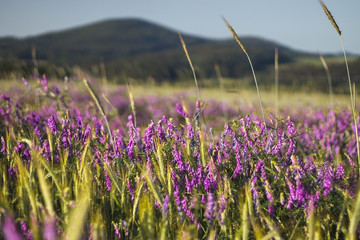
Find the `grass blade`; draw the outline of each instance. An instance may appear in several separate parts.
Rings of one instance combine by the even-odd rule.
[[[232,33],[235,39],[244,52],[249,62],[251,68],[255,83],[258,96],[258,97],[260,104],[263,120],[266,132],[267,130],[265,118],[262,102],[258,85],[254,69],[250,58],[245,48],[241,42],[238,36],[232,27],[224,17],[223,19],[224,21],[227,26]]]

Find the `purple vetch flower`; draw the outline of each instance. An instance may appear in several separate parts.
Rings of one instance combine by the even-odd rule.
[[[296,198],[298,202],[298,204],[302,205],[305,204],[305,200],[307,195],[307,193],[304,186],[300,180],[297,180],[296,187]]]
[[[187,175],[185,175],[185,179],[186,185],[185,184],[186,192],[190,194],[191,194],[193,189],[193,187],[191,183],[191,181],[189,181],[189,179]]]
[[[288,209],[290,209],[292,204],[296,199],[296,191],[294,186],[288,178],[286,176],[286,180],[289,190],[290,194],[289,195],[288,201],[285,207]]]
[[[161,209],[161,206],[159,202],[155,199],[155,200],[154,204],[156,209]]]
[[[233,136],[234,133],[229,124],[230,123],[226,123],[224,127],[225,133],[229,135],[229,136]],[[221,136],[222,140],[224,136],[222,134]]]
[[[205,195],[203,193],[201,196],[201,203],[206,203]]]
[[[45,159],[49,161],[50,159],[51,161],[51,153],[50,146],[48,141],[44,141],[42,145],[43,150],[42,153]]]
[[[57,95],[60,95],[60,91],[58,87],[57,86],[53,86],[52,88],[53,92]]]
[[[134,190],[131,185],[130,181],[128,178],[127,185],[127,186],[131,196],[131,198],[132,204],[134,202],[134,198],[135,198],[134,194]]]
[[[336,174],[335,178],[338,180],[342,178],[344,174],[344,172],[345,172],[343,167],[342,164],[343,163],[340,163],[336,170]]]
[[[28,239],[32,239],[32,234],[29,230],[28,232],[28,228],[26,222],[23,220],[21,220],[20,223],[21,231],[24,237],[25,235],[27,238]]]
[[[107,190],[110,192],[112,187],[112,183],[110,177],[109,178],[108,174],[106,170],[104,170],[104,173],[106,181]],[[108,166],[110,167],[109,164]],[[105,164],[107,164],[106,162]]]
[[[177,149],[175,144],[173,147],[173,151],[172,151],[174,158],[174,160],[173,160],[176,164],[176,165],[178,168],[180,172],[184,172],[185,171],[185,167],[182,159],[182,151],[178,150]]]
[[[273,147],[272,151],[272,155],[273,154],[275,155],[280,153],[281,149],[285,136],[285,134],[280,131],[279,130],[278,136],[278,140],[277,144]]]
[[[180,114],[185,118],[189,118],[188,114],[186,112],[181,105],[182,104],[176,103],[176,108],[179,114]]]
[[[56,134],[58,130],[56,122],[54,115],[51,115],[47,120],[47,122],[48,126],[54,135],[56,135]]]
[[[22,239],[21,235],[17,229],[14,218],[9,216],[5,218],[3,223],[2,226],[3,235],[6,240],[22,240]]]
[[[234,137],[235,142],[234,149],[236,153],[235,160],[236,158],[236,167],[233,174],[233,178],[235,179],[240,173],[243,174],[243,166],[242,166],[240,150],[241,149],[240,145],[237,140],[236,141]]]
[[[112,223],[114,224],[114,235],[115,239],[121,239],[121,236],[119,224]]]
[[[220,223],[223,224],[223,219],[224,221],[222,214],[225,210],[226,208],[226,204],[228,200],[224,195],[225,194],[221,194],[219,201],[218,199],[219,213],[220,219]]]
[[[1,144],[2,146],[0,152],[5,155],[6,153],[6,144],[4,139],[2,135],[1,138]]]
[[[91,132],[91,126],[89,125],[88,124],[84,132],[82,140],[84,144],[85,143]]]
[[[155,148],[154,140],[155,130],[153,121],[151,119],[151,122],[149,126],[145,131],[145,137],[144,135],[143,140],[145,144],[145,150],[147,153],[148,154],[154,153],[156,151]]]
[[[274,205],[270,204],[268,207],[268,213],[270,214],[274,214],[275,213],[275,209]]]
[[[185,198],[181,200],[181,208],[183,212],[184,212],[186,216],[188,216],[191,221],[193,222],[195,221],[195,217],[193,213],[193,211],[192,213],[188,206],[188,200]]]
[[[42,142],[42,139],[41,132],[38,126],[36,126],[34,130],[34,131],[40,142]]]
[[[31,87],[27,80],[26,80],[23,76],[22,81],[27,88],[29,92],[30,90],[31,92]]]
[[[203,183],[205,191],[208,192],[212,190],[216,190],[217,188],[217,183],[215,179],[214,180],[212,171],[209,171]]]
[[[12,179],[15,179],[16,178],[16,174],[17,170],[16,167],[10,167],[9,166],[8,171]]]
[[[333,171],[331,166],[327,166],[324,170],[325,170],[323,178],[323,182],[324,194],[325,197],[329,194],[332,188],[333,175]]]
[[[96,124],[95,130],[96,134],[96,137],[98,137],[98,141],[103,144],[104,142],[105,144],[106,138],[104,134],[104,127],[101,121],[98,121]]]
[[[198,124],[199,117],[201,112],[202,111],[201,106],[202,105],[199,99],[197,99],[196,104],[195,113],[195,117],[194,115],[195,120],[197,123]]]
[[[54,217],[48,216],[50,217],[46,218],[45,223],[43,229],[43,239],[48,240],[56,240],[57,238],[57,234],[56,219]]]
[[[44,74],[40,82],[43,87],[43,90],[47,93],[48,92],[47,79],[45,75],[46,74]]]
[[[287,123],[287,132],[290,138],[290,136],[295,136],[297,133],[294,123],[291,121],[290,116],[289,116],[287,120],[288,120]]]
[[[206,217],[208,221],[210,221],[214,218],[214,214],[215,204],[213,193],[210,193],[210,191],[207,195],[207,200],[206,204],[205,217]]]
[[[170,196],[166,195],[163,201],[163,206],[162,211],[165,218],[167,217],[169,209],[169,197]]]
[[[14,149],[19,155],[21,153],[22,149],[26,148],[25,147],[25,144],[23,142],[19,141],[18,140],[18,144],[14,147]]]

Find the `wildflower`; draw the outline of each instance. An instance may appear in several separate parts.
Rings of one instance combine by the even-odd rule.
[[[47,79],[45,75],[46,74],[44,74],[41,81],[40,82],[43,87],[43,89],[47,94],[48,90],[47,83]]]
[[[340,179],[341,179],[344,174],[344,169],[341,163],[340,163],[337,169],[336,170],[336,174],[335,178],[339,180]]]
[[[275,209],[274,204],[273,206],[272,204],[268,206],[268,210],[269,214],[274,214],[275,213]]]
[[[173,147],[173,153],[172,151],[174,158],[174,160],[173,160],[176,164],[180,172],[184,172],[185,170],[184,164],[182,160],[182,155],[183,155],[181,151],[179,149],[178,151],[175,145]]]
[[[224,194],[221,194],[219,201],[218,200],[219,211],[220,221],[222,225],[223,223],[223,215],[222,215],[226,208],[226,204],[228,200],[229,199],[225,198]]]
[[[57,128],[56,120],[55,119],[54,115],[52,115],[48,118],[47,122],[48,126],[54,135],[56,134],[58,129]]]
[[[107,172],[108,171],[104,171],[104,173],[106,181],[106,182],[107,189],[110,193],[112,185],[111,180]],[[106,162],[105,164],[107,164]]]
[[[30,90],[31,92],[31,87],[27,80],[26,80],[23,76],[22,81],[27,88],[29,92]]]
[[[188,114],[186,113],[182,106],[178,103],[176,103],[176,108],[179,114],[180,114],[185,118],[189,118]]]
[[[213,193],[208,193],[207,196],[206,208],[205,212],[205,216],[209,222],[210,221],[214,218],[214,213],[215,205]]]
[[[121,236],[119,224],[117,224],[113,223],[114,227],[114,235],[115,239],[121,239]]]
[[[40,142],[42,142],[42,138],[40,130],[38,126],[36,126],[34,130],[34,131]]]
[[[22,239],[21,235],[18,231],[15,224],[15,219],[14,221],[13,217],[6,217],[3,223],[2,229],[3,235],[5,239],[17,240],[21,240]]]
[[[56,226],[56,220],[55,218],[50,216],[51,217],[46,218],[45,223],[43,229],[43,239],[50,240],[55,240],[57,239]]]
[[[130,181],[128,178],[127,185],[127,186],[131,196],[131,201],[134,202],[134,198],[135,198],[134,194],[134,190],[131,185]]]
[[[6,151],[6,144],[4,139],[2,135],[1,138],[1,144],[2,146],[0,152],[5,155]]]
[[[163,201],[163,206],[162,210],[165,217],[167,217],[169,209],[169,197],[170,196],[166,195]]]

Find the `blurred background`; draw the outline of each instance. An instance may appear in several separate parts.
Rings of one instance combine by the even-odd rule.
[[[261,89],[271,90],[274,86],[274,61],[275,49],[278,49],[280,89],[328,92],[327,76],[319,57],[319,52],[323,55],[329,68],[335,93],[343,93],[347,91],[347,79],[340,41],[336,32],[324,13],[318,1],[314,0],[294,1],[233,1],[221,2],[213,0],[185,1],[177,2],[161,0],[155,1],[123,1],[109,0],[104,2],[94,1],[48,1],[2,0],[0,12],[0,78],[4,80],[27,78],[31,79],[44,73],[50,79],[76,78],[82,73],[97,79],[106,79],[106,83],[125,84],[129,82],[159,86],[166,84],[185,86],[193,83],[193,78],[179,39],[178,32],[183,36],[202,88],[219,87],[219,77],[222,86],[226,91],[254,86],[250,68],[246,58],[224,23],[222,17],[226,18],[239,35],[253,62]],[[360,29],[356,26],[360,21],[360,2],[355,0],[341,1],[330,0],[325,2],[340,27],[349,62],[352,80],[356,82],[360,81],[360,47],[359,43]]]

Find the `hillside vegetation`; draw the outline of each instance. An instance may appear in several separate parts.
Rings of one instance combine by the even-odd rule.
[[[75,66],[97,77],[101,76],[100,66],[104,62],[107,78],[112,81],[119,83],[127,82],[131,78],[143,81],[151,78],[154,83],[173,82],[191,78],[187,61],[182,50],[178,35],[176,31],[140,19],[113,19],[87,25],[63,31],[56,32],[20,39],[8,37],[0,39],[0,78],[4,79],[13,78],[28,77],[37,72],[51,77],[62,78],[73,75]],[[258,74],[263,76],[261,82],[261,86],[271,86],[273,82],[273,77],[274,54],[275,48],[279,48],[280,76],[284,76],[279,83],[289,87],[309,86],[322,89],[326,82],[325,75],[317,55],[297,51],[274,42],[254,37],[242,37],[242,40],[253,60],[254,66]],[[232,39],[216,40],[182,34],[187,45],[198,75],[200,79],[216,79],[214,65],[218,63],[223,77],[234,79],[246,79],[250,74],[246,59],[241,50]],[[339,76],[345,76],[345,69],[341,60],[328,65],[334,77],[334,86],[342,86],[343,79]],[[354,81],[360,77],[360,70],[356,67],[360,62],[359,57],[354,57],[350,63]],[[313,59],[306,62],[301,59]]]

